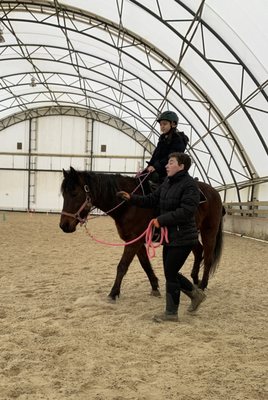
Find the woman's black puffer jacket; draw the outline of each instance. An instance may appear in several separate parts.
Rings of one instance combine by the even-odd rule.
[[[152,193],[146,196],[132,195],[129,203],[135,205],[145,208],[160,208],[160,214],[157,218],[159,222],[160,226],[166,226],[168,229],[169,244],[164,243],[169,246],[192,245],[197,244],[198,238],[198,233],[195,221],[195,215],[199,202],[199,190],[196,181],[187,173],[189,172],[183,170],[177,173],[173,176],[166,179],[158,189]]]

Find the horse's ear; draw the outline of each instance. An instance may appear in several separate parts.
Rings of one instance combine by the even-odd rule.
[[[73,177],[77,176],[77,171],[71,166],[70,165],[70,170],[69,172],[64,169],[62,170],[63,172],[64,178],[68,178],[67,177],[69,174]]]
[[[70,167],[70,174],[73,178],[77,177],[77,172],[71,165]]]

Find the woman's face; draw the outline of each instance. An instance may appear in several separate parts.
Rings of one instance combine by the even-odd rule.
[[[166,120],[162,120],[159,122],[160,126],[160,130],[161,134],[164,134],[169,132],[172,127],[176,127],[176,124],[173,122],[171,122]]]
[[[176,174],[178,172],[184,169],[184,164],[178,164],[178,162],[176,158],[175,157],[171,157],[169,160],[167,165],[166,166],[167,176],[171,177],[172,176]]]

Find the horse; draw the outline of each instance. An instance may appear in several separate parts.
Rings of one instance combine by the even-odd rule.
[[[117,193],[122,190],[131,193],[142,194],[144,189],[137,178],[116,174],[108,174],[85,171],[78,171],[71,167],[69,171],[63,170],[63,180],[61,186],[61,191],[63,198],[63,207],[60,219],[60,228],[66,233],[75,232],[78,223],[84,224],[92,207],[98,208],[113,218],[120,238],[126,242],[132,241],[145,231],[151,219],[155,217],[155,209],[145,209],[129,205],[117,197]],[[203,290],[207,287],[209,278],[215,271],[221,256],[222,244],[222,225],[224,210],[219,193],[207,183],[197,181],[197,183],[206,200],[199,204],[196,214],[196,222],[201,238],[193,249],[194,259],[191,275],[193,282]],[[143,237],[132,244],[125,246],[117,268],[116,278],[108,296],[113,300],[120,296],[121,283],[135,255],[136,255],[151,284],[151,295],[160,296],[158,281],[153,269],[147,253]],[[203,276],[199,282],[199,271],[203,262]]]

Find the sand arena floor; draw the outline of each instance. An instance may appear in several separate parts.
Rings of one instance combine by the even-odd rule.
[[[164,298],[151,298],[149,283],[137,260],[134,260],[123,282],[121,296],[115,304],[107,303],[107,296],[114,280],[116,267],[123,248],[111,248],[92,242],[81,227],[75,234],[65,234],[58,228],[59,216],[38,214],[0,213],[1,264],[0,279],[0,399],[39,400],[150,400],[263,400],[268,398],[267,387],[268,366],[267,345],[267,276],[268,244],[225,234],[223,255],[217,274],[210,280],[206,301],[195,316],[187,315],[188,299],[182,294],[179,323],[154,324],[151,320],[153,313],[163,310]],[[112,220],[108,217],[100,217],[90,221],[90,230],[97,237],[115,242],[119,240]],[[165,294],[160,249],[152,262],[160,281],[161,293]],[[191,258],[182,272],[189,277]]]

